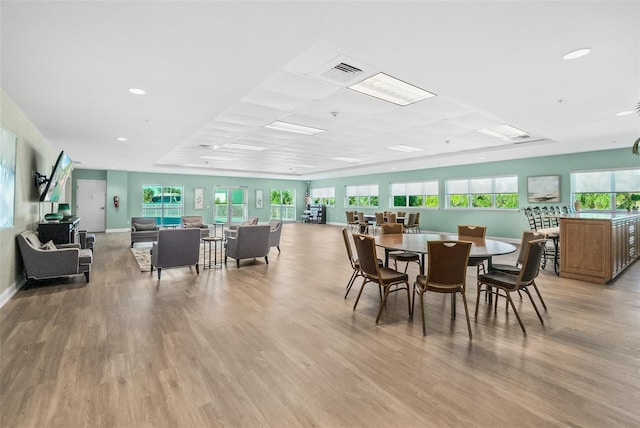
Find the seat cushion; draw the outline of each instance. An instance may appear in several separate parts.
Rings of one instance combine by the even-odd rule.
[[[82,249],[80,250],[79,251],[79,264],[82,265],[87,265],[92,263],[93,255],[92,251],[88,249]]]
[[[419,255],[416,253],[406,252],[403,252],[399,253],[390,253],[389,256],[393,259],[394,259],[398,261],[419,261]]]
[[[40,249],[43,250],[47,251],[52,250],[57,250],[57,248],[52,240],[49,241],[41,246]]]
[[[134,226],[135,231],[149,231],[154,230],[155,226],[155,224],[148,223],[150,224],[133,223],[133,228]]]

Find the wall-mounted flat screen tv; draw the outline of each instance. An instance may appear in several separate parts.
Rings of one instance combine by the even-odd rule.
[[[40,202],[58,202],[59,200],[65,184],[70,176],[73,169],[73,162],[63,150],[59,155],[55,164],[50,177],[46,184],[46,186],[40,196]]]

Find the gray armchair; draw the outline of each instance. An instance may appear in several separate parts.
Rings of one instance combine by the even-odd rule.
[[[133,248],[134,243],[141,242],[153,242],[157,241],[159,228],[156,223],[156,217],[131,217],[131,248]]]
[[[248,217],[247,221],[243,222],[238,225],[231,225],[227,228],[229,229],[224,230],[224,235],[225,239],[231,236],[235,236],[237,228],[240,226],[255,225],[259,224],[258,223],[259,219],[258,217],[250,216],[252,217]]]
[[[89,283],[92,260],[92,251],[88,249],[80,249],[80,244],[49,244],[43,245],[38,238],[37,234],[31,231],[24,231],[17,238],[24,266],[25,275],[27,280],[35,280],[70,276],[84,274],[87,282]]]
[[[156,267],[158,272],[158,279],[161,279],[161,272],[163,268],[179,267],[195,265],[196,272],[199,274],[199,247],[201,239],[199,230],[194,228],[186,229],[166,229],[158,231],[158,238],[151,251],[151,273]]]
[[[238,269],[240,266],[240,259],[263,257],[268,265],[268,260],[270,229],[270,225],[248,225],[246,226],[239,226],[236,230],[235,236],[228,236],[225,246],[225,264],[228,256],[235,259]]]
[[[280,241],[282,229],[283,221],[281,220],[271,220],[269,223],[270,227],[270,231],[269,246],[270,248],[275,246],[280,254]]]
[[[196,228],[200,230],[201,234],[201,238],[209,236],[209,226],[203,223],[202,216],[184,216],[181,218],[182,228]]]

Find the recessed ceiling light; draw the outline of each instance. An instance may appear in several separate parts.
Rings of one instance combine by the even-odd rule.
[[[117,140],[120,141],[127,141],[127,138],[123,137],[118,137]]]
[[[224,145],[224,147],[229,148],[233,148],[243,150],[245,150],[262,151],[267,149],[264,147],[240,144],[233,143],[229,143]]]
[[[404,145],[395,145],[397,146],[392,146],[386,147],[387,149],[399,151],[404,152],[416,152],[423,151],[423,149]]]
[[[564,60],[570,60],[579,58],[588,54],[592,51],[588,48],[582,48],[570,52],[566,54],[561,58]]]
[[[146,94],[146,91],[142,89],[138,88],[129,88],[128,91],[133,94],[140,95],[142,95]]]
[[[624,116],[628,115],[633,114],[633,111],[623,111],[618,113],[617,112],[616,116]]]
[[[286,122],[278,121],[274,121],[274,122],[264,127],[268,128],[283,131],[298,133],[306,135],[313,135],[326,131],[323,129],[315,128]]]
[[[212,156],[202,155],[204,156],[199,156],[200,159],[214,160],[223,161],[231,161],[234,159],[227,157],[216,156]]]
[[[476,130],[483,134],[499,138],[510,138],[527,136],[528,133],[512,126],[508,125],[501,125],[496,127],[481,129]]]
[[[379,73],[349,87],[349,89],[368,95],[402,106],[404,106],[436,96],[436,95],[427,91],[383,73]]]
[[[195,164],[187,163],[185,163],[180,166],[189,167],[207,168],[213,168],[213,167],[209,165]]]
[[[349,162],[353,163],[362,162],[358,159],[345,157],[334,157],[330,159],[344,162]]]

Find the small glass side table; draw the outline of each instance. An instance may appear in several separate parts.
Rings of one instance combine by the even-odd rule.
[[[222,262],[218,263],[217,259],[218,249],[218,243],[222,241],[224,238],[215,236],[213,237],[202,237],[204,257],[204,262],[203,269],[222,269]],[[212,251],[211,245],[213,242],[213,264],[212,262],[211,249]],[[207,261],[207,244],[208,246],[208,264]]]

